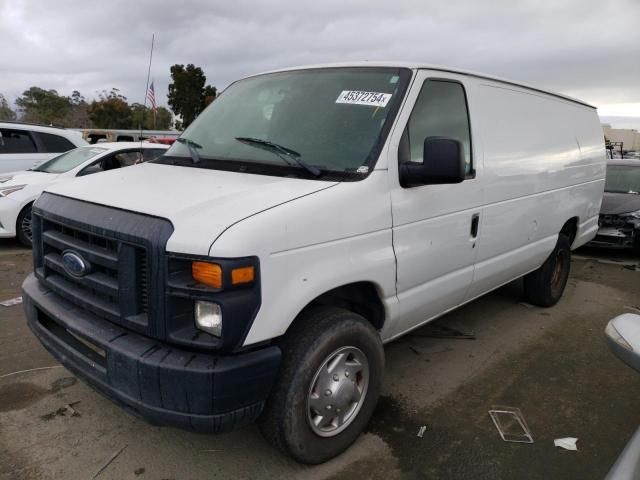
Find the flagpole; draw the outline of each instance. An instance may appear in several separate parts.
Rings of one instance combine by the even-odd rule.
[[[152,36],[151,46],[149,60],[147,77],[146,81],[146,85],[144,93],[143,116],[140,126],[140,136],[142,136],[143,127],[146,115],[146,109],[147,97],[149,85],[151,65],[152,63],[153,51],[154,45],[155,33],[153,33]],[[155,127],[155,114],[154,116],[154,129]]]

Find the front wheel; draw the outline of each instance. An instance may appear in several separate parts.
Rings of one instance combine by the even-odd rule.
[[[316,464],[331,459],[345,450],[355,441],[370,419],[380,394],[384,367],[384,354],[380,337],[374,328],[362,317],[344,309],[320,307],[306,311],[285,337],[281,346],[283,354],[282,364],[276,384],[259,421],[260,429],[267,440],[301,463]]]
[[[525,299],[530,303],[539,306],[546,307],[550,307],[556,304],[563,294],[570,272],[571,254],[570,241],[568,237],[563,234],[559,234],[556,246],[551,254],[540,268],[528,274],[524,278]]]
[[[30,204],[23,208],[21,212],[19,213],[16,224],[16,236],[19,242],[24,245],[30,248],[32,247],[32,205]]]

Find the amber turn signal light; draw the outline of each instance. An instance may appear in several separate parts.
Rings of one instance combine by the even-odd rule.
[[[233,269],[231,273],[231,281],[232,285],[246,284],[254,281],[255,275],[255,271],[253,266],[244,267],[238,268]]]
[[[222,288],[222,270],[219,264],[193,261],[192,264],[192,276],[195,281],[214,288]]]

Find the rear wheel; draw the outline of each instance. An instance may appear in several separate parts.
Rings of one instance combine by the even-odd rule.
[[[301,463],[316,464],[330,459],[344,451],[355,441],[370,419],[380,394],[384,367],[384,355],[381,341],[377,331],[362,317],[344,309],[321,307],[308,310],[286,335],[281,345],[283,357],[278,379],[259,422],[260,429],[267,440]]]
[[[19,213],[16,224],[16,236],[19,242],[28,247],[32,247],[32,205],[30,204],[23,208],[21,212]]]
[[[525,299],[532,304],[544,307],[550,307],[556,304],[562,296],[570,273],[571,253],[569,238],[563,234],[559,234],[556,246],[551,254],[540,268],[524,277]]]

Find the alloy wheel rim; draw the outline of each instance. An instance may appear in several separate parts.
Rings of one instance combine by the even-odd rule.
[[[22,219],[21,225],[21,229],[24,234],[28,239],[30,242],[32,239],[32,221],[31,214],[26,214]]]
[[[551,288],[554,295],[558,295],[560,289],[562,285],[562,280],[565,267],[566,259],[567,258],[565,252],[561,251],[558,251],[556,257],[554,268],[551,279]]]

